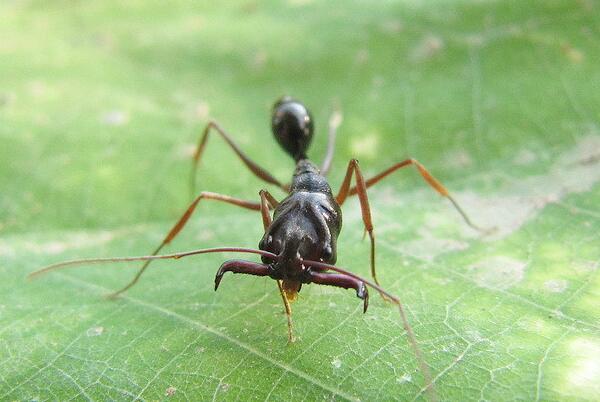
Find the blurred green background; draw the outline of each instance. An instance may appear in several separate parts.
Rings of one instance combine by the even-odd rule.
[[[327,119],[336,104],[344,111],[331,178],[336,189],[350,157],[358,158],[367,177],[408,156],[416,157],[450,188],[479,223],[499,228],[495,235],[482,238],[465,227],[450,206],[425,186],[414,171],[399,172],[370,192],[379,246],[380,276],[387,289],[402,296],[441,400],[600,399],[599,229],[600,171],[600,24],[597,1],[332,1],[290,0],[282,2],[234,1],[215,3],[140,1],[2,1],[0,11],[0,399],[255,399],[424,400],[422,377],[393,309],[375,298],[365,317],[350,292],[306,286],[294,307],[299,343],[286,346],[285,319],[272,281],[228,276],[217,294],[212,291],[213,273],[226,256],[208,256],[185,262],[157,264],[125,298],[111,303],[99,297],[125,283],[134,271],[121,267],[94,267],[66,272],[28,284],[23,276],[45,264],[74,257],[148,254],[189,202],[188,181],[190,159],[202,127],[212,117],[233,135],[243,149],[282,181],[288,181],[294,165],[271,138],[269,108],[284,93],[302,99],[313,112],[317,132],[309,155],[319,162],[325,152]],[[228,206],[204,203],[189,227],[168,251],[223,245],[256,246],[261,234],[260,217]],[[253,200],[265,185],[252,176],[216,135],[208,144],[196,188]],[[345,205],[345,226],[339,246],[339,265],[368,275],[368,245],[360,241],[362,229],[356,201]]]

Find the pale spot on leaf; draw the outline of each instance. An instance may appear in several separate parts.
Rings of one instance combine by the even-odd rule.
[[[445,162],[444,165],[452,168],[459,169],[466,168],[472,165],[473,163],[472,159],[469,153],[464,149],[457,148],[459,149],[454,149],[447,152],[444,157]]]
[[[383,32],[391,34],[396,34],[401,32],[403,28],[403,25],[401,21],[396,19],[391,19],[393,20],[388,20],[381,23],[380,27],[382,31]]]
[[[121,110],[115,110],[104,113],[101,117],[101,122],[107,125],[112,126],[123,126],[129,122],[129,117],[127,113]]]
[[[175,395],[175,394],[177,390],[175,387],[171,386],[169,386],[165,391],[165,396],[171,397],[171,396]]]
[[[582,397],[589,397],[593,395],[600,395],[600,343],[590,339],[580,338],[571,342],[569,346],[569,356],[571,361],[568,370],[565,374],[566,386],[573,393]]]
[[[191,143],[187,143],[181,145],[175,149],[175,158],[179,160],[190,160],[191,162],[191,159],[195,153],[197,148],[196,144]]]
[[[406,373],[400,377],[396,379],[397,382],[401,384],[409,382],[412,382],[412,377],[410,374]]]
[[[517,284],[523,279],[526,263],[504,256],[494,256],[480,261],[470,267],[473,273],[475,281],[482,287],[490,288],[507,289]]]
[[[409,57],[413,63],[418,63],[426,61],[433,58],[437,55],[444,49],[445,43],[441,37],[433,34],[427,34],[418,42],[412,50]]]
[[[93,337],[102,335],[104,331],[104,327],[100,326],[95,327],[90,328],[86,331],[86,335],[89,337]]]
[[[593,158],[600,148],[600,135],[593,133],[579,138],[575,147],[559,156],[547,174],[531,176],[508,181],[503,187],[497,187],[497,194],[489,196],[481,196],[470,192],[458,193],[456,197],[464,210],[468,212],[472,220],[482,227],[489,228],[497,228],[494,232],[486,236],[483,240],[490,241],[497,240],[507,236],[535,217],[547,204],[558,202],[570,193],[580,193],[588,191],[600,180],[600,161]],[[472,237],[476,236],[473,230],[463,225],[461,229],[465,236]]]
[[[567,288],[568,284],[566,280],[554,279],[553,280],[549,280],[543,283],[546,290],[553,293],[561,293]]]
[[[208,118],[210,114],[210,106],[207,102],[203,101],[199,101],[195,106],[195,115],[198,119],[203,120],[209,119]]]
[[[561,46],[561,50],[565,56],[566,56],[569,61],[575,64],[579,64],[583,61],[585,57],[583,52],[579,49],[575,48],[570,44],[566,43]]]
[[[256,70],[262,70],[268,61],[268,53],[264,50],[258,50],[254,55],[250,66]]]
[[[369,59],[369,53],[367,49],[360,49],[356,54],[355,59],[357,64],[365,64]]]
[[[517,165],[529,165],[536,161],[537,157],[535,153],[528,149],[521,149],[521,150],[517,152],[513,159],[513,163]]]

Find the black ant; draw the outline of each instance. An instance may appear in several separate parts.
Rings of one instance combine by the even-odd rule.
[[[320,169],[308,159],[306,153],[313,136],[313,119],[308,109],[301,103],[289,97],[283,97],[274,104],[271,119],[272,131],[277,141],[288,154],[294,158],[296,165],[291,184],[283,184],[245,155],[226,132],[216,122],[210,121],[204,130],[193,158],[191,185],[193,190],[197,168],[212,128],[219,133],[254,175],[266,182],[277,186],[289,195],[279,202],[266,190],[260,190],[260,202],[248,201],[210,192],[202,192],[195,198],[152,255],[137,257],[85,259],[64,262],[52,265],[32,273],[31,277],[73,264],[145,260],[144,264],[130,283],[110,296],[116,297],[135,285],[152,260],[178,258],[199,254],[219,252],[255,253],[261,256],[262,263],[237,259],[224,262],[217,272],[215,279],[215,291],[227,272],[269,277],[276,280],[285,308],[288,326],[288,341],[294,341],[290,302],[295,300],[303,284],[320,284],[355,290],[357,295],[364,303],[363,312],[367,311],[369,297],[367,285],[376,290],[387,300],[397,305],[411,345],[415,352],[429,389],[432,393],[430,372],[423,359],[399,299],[382,288],[377,280],[375,266],[375,240],[368,197],[366,189],[402,167],[414,165],[425,181],[441,195],[449,199],[468,225],[478,230],[442,184],[436,179],[415,159],[407,159],[394,165],[368,180],[364,179],[357,159],[349,161],[345,177],[338,193],[334,196],[326,177],[332,162],[336,131],[341,121],[341,115],[338,111],[331,116],[329,127],[329,138],[326,156]],[[188,221],[198,204],[203,199],[218,200],[244,208],[261,212],[265,233],[260,241],[258,250],[232,247],[205,249],[166,255],[158,255],[161,249],[175,238]],[[373,282],[334,265],[337,259],[336,244],[342,225],[341,207],[348,197],[358,195],[365,231],[370,237],[370,263]],[[351,180],[354,175],[356,185],[351,188]],[[269,210],[274,210],[272,218]]]

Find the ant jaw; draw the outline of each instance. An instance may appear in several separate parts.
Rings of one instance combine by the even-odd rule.
[[[367,287],[363,282],[362,285],[358,290],[357,288],[357,297],[363,300],[363,313],[366,313],[368,308],[369,302],[369,295]]]
[[[224,272],[222,272],[222,266],[217,272],[217,273],[214,280],[214,290],[217,291],[224,274]]]
[[[274,272],[272,265],[268,265],[244,260],[230,260],[224,262],[217,271],[214,282],[215,286],[214,288],[216,292],[226,271],[227,272],[231,272],[235,274],[244,274],[256,276],[272,276]]]

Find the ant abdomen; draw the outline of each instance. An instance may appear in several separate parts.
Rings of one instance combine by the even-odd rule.
[[[306,158],[306,153],[312,139],[313,133],[313,119],[308,109],[300,102],[288,96],[283,97],[274,104],[272,112],[272,131],[277,141],[287,153],[291,155],[296,161]]]

